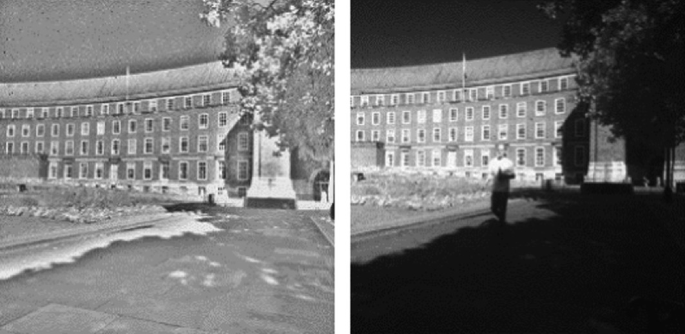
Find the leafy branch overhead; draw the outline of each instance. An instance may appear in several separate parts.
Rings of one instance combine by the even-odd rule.
[[[265,130],[272,136],[279,135],[282,147],[297,148],[301,156],[325,162],[333,159],[334,127],[334,4],[333,0],[274,0],[270,1],[248,0],[203,0],[206,11],[199,16],[210,25],[217,26],[227,23],[230,27],[225,37],[225,49],[221,57],[225,67],[233,69],[241,80],[240,90],[242,97],[240,102],[242,111],[255,115],[261,121],[256,125]]]

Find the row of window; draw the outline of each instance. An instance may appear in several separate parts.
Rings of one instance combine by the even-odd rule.
[[[173,122],[172,117],[165,117],[158,119],[162,132],[172,131]],[[203,113],[198,115],[198,129],[209,129],[209,114]],[[143,129],[145,133],[150,133],[154,132],[156,120],[152,118],[147,118],[143,120]],[[186,115],[179,118],[179,130],[185,131],[190,129],[189,116]],[[228,123],[228,112],[219,112],[217,121],[220,128],[226,127]],[[121,120],[112,120],[110,128],[112,134],[120,134],[122,130]],[[90,135],[91,129],[91,122],[82,122],[80,125],[80,133],[83,137]],[[138,120],[132,119],[128,121],[127,127],[128,133],[136,133],[138,130]],[[96,135],[105,135],[106,121],[100,121],[96,123]],[[35,128],[35,133],[36,137],[41,137],[45,136],[46,124],[37,124]],[[31,134],[31,124],[23,124],[21,127],[21,137],[29,137]],[[6,131],[6,137],[10,138],[15,136],[17,127],[13,124],[8,124]],[[66,126],[66,136],[74,136],[76,127],[76,123],[68,123]],[[60,135],[60,124],[52,124],[50,134],[53,138]]]
[[[545,116],[547,109],[547,101],[539,100],[534,102],[535,108],[535,116]],[[554,110],[555,114],[562,114],[566,112],[566,103],[565,98],[557,98],[554,103]],[[520,102],[516,104],[515,116],[519,118],[523,118],[527,116],[527,102]],[[509,116],[509,104],[499,104],[498,111],[498,115],[499,119],[507,119]],[[464,121],[472,121],[475,117],[475,107],[466,107],[462,113]],[[481,120],[491,120],[491,105],[483,105],[480,109]],[[443,109],[434,109],[432,112],[432,122],[439,123],[443,121]],[[416,121],[420,124],[426,123],[427,119],[427,110],[416,110]],[[381,125],[381,112],[371,112],[371,125]],[[456,122],[459,118],[458,108],[449,108],[449,122]],[[385,112],[386,118],[386,124],[396,124],[396,113],[392,111]],[[356,124],[361,126],[366,124],[366,112],[357,112]],[[411,124],[411,111],[402,111],[402,124]]]
[[[434,101],[438,103],[451,102],[490,100],[497,98],[507,98],[515,96],[512,88],[512,84],[506,84],[504,85],[492,85],[488,86],[448,90],[441,90],[433,92],[415,92],[389,95],[388,105],[395,106],[399,105],[424,104],[433,103],[432,97],[434,97]],[[553,78],[542,80],[529,81],[518,83],[519,88],[517,96],[526,96],[532,94],[548,92],[555,88],[558,90],[565,90],[569,88],[569,82],[572,76],[562,76],[564,77]],[[350,102],[351,107],[367,107],[372,105],[379,107],[385,106],[387,96],[383,94],[352,96]]]
[[[415,151],[415,167],[443,167],[443,155],[441,149],[435,149],[431,151],[421,150]],[[534,147],[534,167],[545,167],[546,151],[544,147]],[[585,146],[574,146],[574,166],[583,166],[586,162]],[[477,167],[473,149],[465,149],[463,152],[463,167]],[[526,148],[516,148],[515,155],[515,163],[517,167],[527,167]],[[480,167],[487,167],[490,162],[490,149],[480,149]],[[560,147],[554,147],[552,161],[554,168],[562,165],[561,159],[562,155]],[[396,166],[395,155],[396,151],[386,151],[385,162],[386,166]],[[410,156],[408,151],[400,152],[400,166],[406,167],[410,166]],[[448,152],[446,167],[457,167],[456,160],[456,151]],[[427,156],[430,152],[430,158]]]
[[[170,111],[177,109],[187,109],[195,107],[204,107],[221,104],[222,105],[230,104],[232,101],[231,97],[232,91],[226,90],[221,92],[220,102],[216,100],[212,101],[212,94],[208,93],[197,95],[189,95],[181,97],[171,97],[159,99],[152,99],[143,101],[123,102],[116,103],[112,114],[122,114],[146,112],[156,112],[160,110]],[[9,118],[14,119],[25,118],[29,119],[37,117],[40,118],[46,118],[50,117],[50,109],[54,109],[53,117],[74,117],[81,116],[89,117],[95,115],[96,111],[99,115],[110,115],[110,104],[100,104],[98,105],[85,105],[84,110],[82,115],[79,112],[80,106],[62,107],[50,107],[26,108],[23,115],[20,114],[20,108],[13,108],[8,110],[0,108],[0,118]],[[182,105],[176,105],[176,98],[182,98]],[[197,103],[193,103],[194,99]],[[95,110],[97,106],[99,109]]]
[[[99,180],[104,179],[117,180],[119,176],[118,173],[118,165],[110,165],[109,171],[109,175],[105,177],[105,163],[101,162],[90,163],[88,162],[78,162],[78,174],[74,175],[74,165],[70,163],[64,164],[63,174],[63,178],[68,179],[76,178],[81,179],[94,179]],[[136,172],[136,162],[126,162],[125,176],[127,180],[143,179],[144,180],[153,180],[153,161],[142,162],[142,177],[137,177]],[[236,176],[238,180],[243,181],[249,179],[249,164],[247,160],[237,160]],[[204,181],[208,179],[208,161],[197,161],[196,170],[196,179]],[[159,170],[157,176],[157,180],[169,180],[170,176],[170,162],[167,161],[163,162],[159,162]],[[178,180],[187,180],[189,176],[189,161],[178,161]],[[217,161],[217,168],[216,179],[226,179],[226,167],[224,161]],[[53,179],[58,178],[58,162],[50,162],[48,170],[48,178]],[[89,170],[91,166],[94,168],[92,175]]]
[[[492,139],[501,140],[507,140],[508,136],[509,124],[499,124],[497,127],[497,133],[496,138],[493,133],[494,126],[488,125],[481,125],[481,141],[488,141]],[[547,137],[546,130],[546,122],[536,122],[534,125],[534,139],[543,139]],[[586,124],[584,119],[575,119],[574,133],[576,137],[584,137],[586,134]],[[519,140],[527,139],[527,134],[526,123],[516,124],[516,139]],[[468,142],[474,141],[474,126],[463,126],[464,136],[463,141]],[[385,143],[391,144],[397,142],[396,134],[396,129],[387,129],[385,132]],[[442,128],[437,127],[432,129],[432,142],[442,142]],[[457,142],[458,134],[458,127],[452,127],[448,129],[448,142]],[[401,129],[400,143],[411,143],[410,135],[411,129]],[[425,143],[427,135],[425,129],[415,129],[417,143]],[[561,138],[563,121],[554,121],[554,138]],[[368,140],[376,142],[381,140],[381,130],[371,130],[371,136]],[[360,142],[367,140],[365,130],[357,130],[355,136],[355,140]]]
[[[36,141],[34,151],[30,152],[29,142],[27,141],[20,143],[18,152],[16,151],[14,142],[9,141],[5,143],[5,154],[12,154],[18,153],[23,154],[41,154],[48,153],[53,156],[59,155],[59,150],[60,142],[56,141],[49,142],[49,150],[47,153],[44,141]],[[238,134],[236,143],[238,151],[247,151],[249,148],[249,140],[248,133],[244,132]],[[197,153],[209,152],[209,136],[200,134],[197,138]],[[177,152],[180,153],[190,153],[190,142],[188,136],[183,136],[178,138],[179,142]],[[171,154],[171,137],[162,137],[158,152],[162,154]],[[143,154],[154,154],[155,149],[154,138],[143,138]],[[111,155],[120,155],[122,150],[122,142],[118,139],[113,139],[109,146]],[[131,138],[127,140],[127,155],[133,155],[137,154],[138,145],[136,138]],[[81,140],[79,148],[79,155],[90,155],[90,140]],[[68,140],[64,142],[64,155],[70,156],[74,156],[74,140]],[[104,140],[97,140],[95,143],[95,155],[104,155],[106,145]],[[226,140],[224,135],[217,135],[217,152],[224,152],[226,147]]]

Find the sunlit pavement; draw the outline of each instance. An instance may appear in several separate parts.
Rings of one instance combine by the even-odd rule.
[[[520,205],[510,207],[507,226],[498,226],[490,214],[410,229],[361,241],[352,245],[352,333],[405,333],[524,332],[556,333],[561,332],[650,332],[643,314],[631,315],[626,313],[631,299],[638,296],[663,300],[682,301],[685,270],[682,261],[684,254],[664,228],[658,213],[648,207],[644,198],[633,196],[574,196],[529,200]],[[663,325],[666,333],[678,327],[672,321]]]
[[[333,248],[313,223],[308,212],[278,210],[216,209],[201,219],[189,215],[189,221],[124,232],[115,235],[116,241],[104,241],[99,237],[61,243],[13,254],[12,258],[30,262],[31,253],[50,251],[52,261],[43,261],[41,270],[26,272],[0,282],[0,333],[306,333],[333,333],[334,295],[333,272]],[[3,265],[12,261],[5,255]]]

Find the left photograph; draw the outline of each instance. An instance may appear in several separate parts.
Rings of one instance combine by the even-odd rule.
[[[41,1],[0,0],[0,333],[334,333],[334,76],[334,0],[191,0],[93,2],[85,0]]]

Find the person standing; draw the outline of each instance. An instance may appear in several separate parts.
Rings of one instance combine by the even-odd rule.
[[[504,146],[497,146],[497,157],[490,162],[488,167],[490,176],[487,183],[492,182],[491,209],[492,213],[496,216],[501,224],[506,224],[506,212],[510,189],[510,180],[515,177],[514,166],[513,162],[507,158],[506,147]]]

